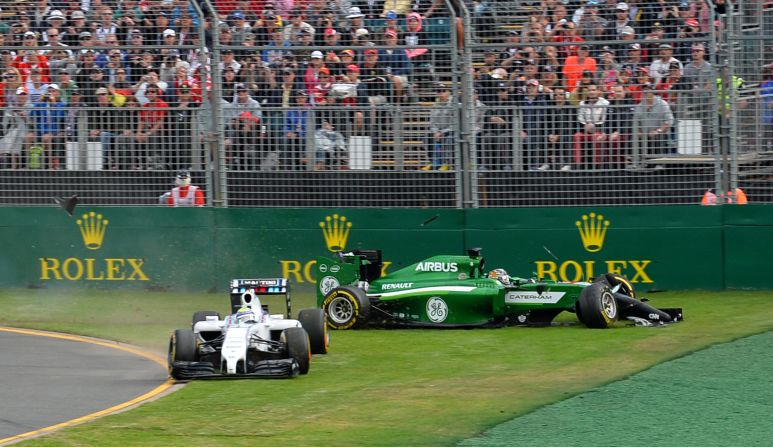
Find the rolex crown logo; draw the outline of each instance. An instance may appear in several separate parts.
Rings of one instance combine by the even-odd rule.
[[[328,250],[335,253],[344,250],[348,238],[352,223],[347,221],[345,216],[340,216],[335,214],[332,216],[326,216],[325,221],[319,223],[323,233]]]
[[[92,211],[86,214],[83,214],[82,218],[77,220],[76,222],[80,229],[83,240],[86,247],[91,250],[96,250],[101,247],[106,229],[109,221],[103,218],[103,216]]]
[[[584,248],[589,252],[597,252],[602,249],[607,229],[611,223],[607,220],[604,220],[603,214],[602,216],[592,212],[587,215],[582,215],[582,221],[576,221],[576,225],[578,228]]]

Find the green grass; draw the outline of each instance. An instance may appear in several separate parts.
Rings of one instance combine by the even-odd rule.
[[[610,330],[589,330],[576,324],[547,328],[517,328],[462,330],[373,330],[332,332],[332,350],[328,356],[315,356],[309,375],[293,380],[253,380],[194,382],[179,391],[125,413],[118,414],[19,444],[25,446],[251,446],[262,443],[280,445],[433,446],[453,444],[518,415],[716,343],[773,329],[772,294],[764,292],[675,292],[652,295],[655,306],[684,308],[686,321],[666,328],[638,328],[621,325]],[[143,346],[163,354],[172,329],[189,325],[192,311],[207,309],[226,311],[226,295],[86,291],[75,294],[56,294],[49,291],[12,290],[0,292],[0,321],[2,325],[55,330],[112,339]],[[311,296],[298,296],[296,309],[311,306]],[[571,314],[561,320],[574,321]]]

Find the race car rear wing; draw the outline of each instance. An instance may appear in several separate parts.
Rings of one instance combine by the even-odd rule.
[[[316,258],[317,264],[317,303],[320,307],[327,292],[334,287],[356,284],[358,281],[371,282],[381,277],[383,264],[381,250],[353,250],[353,251],[337,253],[335,258],[320,257]]]
[[[237,312],[240,308],[246,304],[251,304],[244,302],[244,295],[248,290],[252,291],[255,296],[262,297],[276,295],[285,295],[286,312],[287,318],[291,318],[291,297],[289,280],[286,278],[259,278],[257,279],[232,279],[230,282],[230,299],[233,313]],[[268,311],[268,305],[261,300],[264,310]]]

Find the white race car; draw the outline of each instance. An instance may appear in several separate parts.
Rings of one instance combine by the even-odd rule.
[[[291,303],[288,280],[284,278],[263,279],[233,279],[230,284],[231,314],[222,319],[216,311],[201,311],[193,313],[191,329],[176,329],[170,340],[168,358],[169,374],[176,379],[243,377],[291,377],[308,373],[313,354],[327,354],[329,339],[324,312],[320,309],[303,309],[298,314],[298,319],[291,319]],[[285,295],[287,317],[283,314],[269,314],[267,305],[261,303],[260,296]]]

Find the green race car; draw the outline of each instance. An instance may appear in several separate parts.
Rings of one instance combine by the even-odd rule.
[[[444,255],[434,256],[383,276],[381,250],[360,250],[339,254],[335,259],[324,257],[317,258],[317,305],[325,311],[328,324],[333,329],[350,329],[367,325],[435,327],[476,327],[514,325],[549,325],[560,312],[575,312],[580,322],[591,328],[608,328],[617,321],[626,319],[643,326],[658,326],[682,320],[682,309],[658,309],[637,297],[630,282],[620,275],[605,274],[590,282],[563,282],[511,277],[502,268],[486,272],[480,249],[470,249],[467,255]]]

